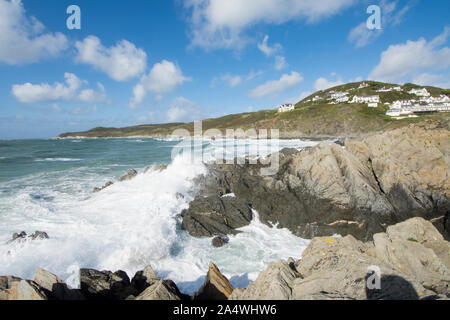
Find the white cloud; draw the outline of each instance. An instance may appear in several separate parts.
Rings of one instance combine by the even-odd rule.
[[[410,77],[416,73],[424,73],[423,69],[445,70],[450,67],[450,47],[442,47],[447,41],[447,39],[450,34],[450,28],[446,27],[444,32],[429,42],[423,38],[416,41],[408,41],[402,44],[392,45],[385,51],[381,55],[381,59],[378,65],[372,71],[369,76],[370,79],[387,82],[401,82]]]
[[[100,91],[95,91],[91,89],[86,89],[78,92],[82,85],[86,84],[87,82],[80,79],[75,75],[71,73],[65,73],[65,83],[57,82],[51,85],[47,83],[35,84],[28,83],[13,85],[12,88],[12,93],[19,102],[26,103],[48,102],[59,101],[70,101],[93,102],[108,102],[108,99],[102,85],[98,84]],[[56,109],[54,104],[52,109]]]
[[[258,47],[260,51],[264,53],[265,55],[269,57],[280,50],[281,50],[281,45],[277,43],[272,47],[271,48],[268,44],[269,37],[270,36],[266,35],[261,43],[258,43]]]
[[[321,90],[325,90],[329,88],[330,88],[344,84],[344,82],[340,79],[339,79],[335,81],[331,81],[323,77],[321,77],[317,79],[314,84],[314,89],[318,91]]]
[[[248,96],[252,98],[261,98],[268,95],[272,95],[274,96],[280,94],[280,93],[292,88],[296,85],[305,79],[297,72],[294,71],[289,74],[284,74],[279,80],[269,81],[264,84],[257,87],[249,92]]]
[[[215,87],[219,82],[227,83],[231,88],[233,88],[241,84],[242,82],[242,77],[238,75],[232,75],[228,73],[219,77],[215,77],[212,81],[211,83],[211,87]]]
[[[284,56],[276,56],[275,59],[275,69],[280,71],[288,67],[288,65]]]
[[[441,74],[435,74],[423,73],[413,78],[412,82],[415,84],[426,86],[433,86],[446,89],[450,88],[450,77],[447,75],[445,76]]]
[[[121,40],[114,46],[107,48],[102,45],[100,39],[94,36],[87,36],[82,42],[77,41],[75,45],[77,52],[76,61],[92,65],[97,69],[107,74],[108,76],[117,81],[127,81],[139,75],[145,71],[147,55],[144,50],[136,48],[134,44],[126,40]]]
[[[351,30],[348,36],[348,40],[352,43],[358,48],[366,46],[380,36],[383,32],[385,30],[391,26],[394,26],[400,24],[403,17],[406,13],[411,8],[410,4],[406,5],[400,10],[396,11],[398,3],[398,1],[394,1],[390,2],[386,0],[382,0],[380,3],[382,17],[381,20],[382,25],[382,29],[378,29],[370,30],[367,28],[366,21],[363,22]]]
[[[305,20],[309,23],[313,23],[336,14],[347,8],[357,2],[357,0],[258,0],[184,0],[184,8],[189,11],[191,46],[197,46],[206,49],[215,49],[219,48],[236,49],[242,48],[247,43],[247,38],[244,32],[247,28],[259,23],[265,23],[278,25],[293,20]]]
[[[45,28],[43,24],[33,17],[27,18],[24,8],[20,0],[0,0],[0,61],[10,65],[14,65],[37,62],[43,59],[57,56],[68,47],[68,42],[66,37],[60,33],[44,33]]]
[[[180,68],[172,62],[165,60],[154,65],[149,74],[143,76],[138,84],[133,88],[133,97],[130,102],[130,107],[134,107],[142,102],[148,91],[149,91],[155,94],[157,98],[161,98],[163,94],[174,91],[179,86],[187,81],[191,81],[192,79],[184,76]]]
[[[199,120],[201,115],[200,109],[198,107],[195,103],[183,97],[179,97],[174,99],[168,108],[166,116],[166,120],[169,122],[186,122]]]
[[[86,89],[81,91],[78,96],[78,100],[82,102],[91,103],[106,103],[110,102],[105,92],[104,86],[100,83],[97,84],[99,91],[96,91],[92,89]]]

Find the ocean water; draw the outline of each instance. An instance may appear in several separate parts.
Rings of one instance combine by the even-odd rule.
[[[241,229],[242,233],[230,237],[230,243],[223,248],[212,248],[210,239],[195,239],[180,229],[180,221],[177,215],[190,204],[191,198],[188,191],[193,187],[191,179],[207,171],[204,164],[180,153],[189,141],[180,146],[180,141],[172,141],[138,138],[128,139],[88,139],[0,141],[0,275],[13,275],[32,280],[36,268],[41,267],[57,275],[73,287],[77,287],[79,282],[78,275],[79,268],[94,268],[100,270],[125,270],[130,277],[147,265],[151,265],[160,277],[173,279],[183,293],[192,294],[201,286],[210,261],[214,262],[236,287],[244,287],[270,264],[289,257],[300,258],[309,241],[293,236],[289,230],[264,225],[259,221],[257,211],[251,224]],[[282,140],[268,144],[264,141],[227,140],[194,140],[195,153],[205,154],[205,159],[231,159],[238,155],[264,156],[284,147],[302,148],[315,145],[316,141]],[[13,233],[24,231],[30,234],[37,230],[47,232],[51,239],[8,243]],[[118,182],[99,193],[92,193],[93,188],[102,186],[109,181],[115,181],[132,167],[140,173],[130,181]],[[158,170],[154,165],[169,164],[165,170]],[[184,198],[176,195],[182,193]]]

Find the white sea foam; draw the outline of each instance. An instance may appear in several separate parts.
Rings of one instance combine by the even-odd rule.
[[[17,186],[25,184],[26,188],[17,188],[18,192],[2,204],[0,231],[0,275],[9,274],[32,279],[36,267],[41,267],[58,275],[75,288],[78,284],[77,270],[81,267],[103,270],[125,270],[131,278],[136,271],[150,264],[154,267],[159,276],[174,280],[183,292],[191,294],[201,286],[210,261],[214,261],[235,286],[244,287],[271,263],[290,257],[299,258],[309,242],[293,235],[288,230],[265,226],[259,221],[257,213],[249,226],[240,229],[242,233],[231,237],[228,245],[221,248],[211,247],[211,239],[197,239],[180,230],[178,215],[192,200],[188,194],[194,177],[205,172],[207,168],[201,163],[191,163],[178,155],[165,170],[149,170],[128,181],[117,183],[96,194],[91,193],[92,187],[110,179],[100,175],[95,168],[78,168],[59,176],[42,173],[16,182]],[[12,233],[23,230],[30,233],[36,230],[46,231],[51,237],[47,240],[6,244]],[[280,141],[278,148],[290,147],[301,148],[315,143],[287,141]],[[220,148],[220,141],[211,141],[205,148],[210,151]],[[243,149],[250,142],[237,142],[235,147]],[[259,151],[262,155],[272,149],[263,146]],[[9,183],[7,188],[16,188],[14,183]],[[262,144],[261,140],[249,144]],[[186,197],[178,197],[179,192]]]

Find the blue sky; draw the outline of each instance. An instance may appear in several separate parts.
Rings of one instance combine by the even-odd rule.
[[[450,84],[450,23],[448,19],[450,1],[434,0],[216,0],[131,0],[127,1],[85,0],[0,0],[0,139],[27,138],[48,138],[67,131],[80,131],[99,126],[118,127],[148,123],[183,122],[230,114],[273,108],[282,103],[295,102],[314,91],[342,83],[366,79],[397,83],[412,82],[449,88]],[[68,5],[78,5],[81,10],[81,30],[69,30],[66,25]],[[381,30],[369,30],[365,24],[370,15],[366,11],[371,4],[381,7]]]

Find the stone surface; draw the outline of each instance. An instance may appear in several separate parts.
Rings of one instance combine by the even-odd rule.
[[[154,271],[151,266],[146,266],[143,271],[138,271],[133,278],[131,282],[131,286],[135,288],[140,292],[144,291],[147,288],[152,285],[155,281],[160,280],[156,275]]]
[[[228,238],[218,236],[218,237],[213,238],[212,243],[213,246],[217,248],[223,247],[224,246],[227,244],[228,244],[229,240]]]
[[[157,279],[153,284],[143,291],[140,295],[135,298],[135,300],[144,300],[165,301],[176,301],[181,300],[181,295],[177,287],[173,281],[167,280]]]
[[[299,260],[294,263],[282,262],[273,265],[259,275],[258,279],[246,289],[235,291],[230,298],[242,300],[290,299],[307,300],[342,299],[355,300],[376,299],[391,300],[446,299],[450,293],[449,286],[450,282],[448,264],[449,244],[429,221],[419,218],[414,218],[388,228],[386,233],[375,234],[373,241],[364,243],[349,235],[342,238],[321,237],[313,239]],[[368,287],[368,284],[375,285],[379,283],[381,287]]]
[[[217,300],[227,300],[233,292],[233,287],[226,277],[222,274],[216,265],[212,263],[210,263],[209,269],[204,283],[197,293],[194,296],[194,300],[210,300],[208,301]]]
[[[427,130],[413,126],[382,133],[373,134],[364,138],[345,140],[345,147],[335,144],[321,143],[315,147],[299,152],[289,149],[279,154],[279,168],[276,174],[268,176],[261,175],[262,164],[250,164],[248,159],[244,164],[225,165],[209,164],[209,173],[196,179],[198,197],[194,201],[194,214],[207,213],[201,210],[195,210],[197,203],[201,203],[213,197],[219,197],[228,193],[234,193],[237,201],[248,204],[259,213],[260,220],[266,224],[278,223],[280,227],[288,228],[298,236],[309,239],[320,236],[343,235],[351,234],[360,240],[369,241],[374,234],[385,231],[387,226],[415,217],[422,217],[429,220],[447,216],[450,206],[450,135],[448,130],[442,129]],[[229,227],[216,218],[214,226],[210,231],[204,231],[199,220],[192,235],[197,236],[210,236],[215,232],[232,234]],[[448,235],[448,218],[442,218],[439,229]],[[184,220],[191,220],[192,214],[182,215]],[[191,221],[185,223],[195,225]]]
[[[270,265],[267,270],[261,273],[256,280],[256,281],[250,284],[246,290],[238,290],[231,295],[230,300],[289,300],[292,295],[292,285],[294,280],[300,276],[297,271],[292,268],[288,262],[284,261]]]
[[[7,288],[0,288],[0,300],[21,300],[30,301],[49,300],[45,293],[43,289],[41,288],[35,283],[33,281],[23,280],[11,277],[7,277]],[[3,278],[3,286],[5,283],[5,277],[1,277]]]
[[[34,282],[37,284],[45,291],[46,295],[52,299],[59,300],[83,300],[84,298],[81,294],[79,290],[74,290],[70,288],[60,279],[55,275],[43,269],[38,268],[35,273]]]
[[[122,271],[118,271],[114,273],[107,271],[99,271],[91,269],[80,269],[80,289],[82,294],[89,300],[122,300],[136,292],[131,286],[130,280],[126,273]]]
[[[231,197],[210,196],[212,197],[197,197],[190,204],[189,209],[183,211],[181,215],[183,219],[182,228],[194,237],[210,237],[220,235],[236,234],[238,232],[235,229],[248,225],[252,218],[252,212],[248,205],[245,201]]]
[[[137,176],[137,174],[138,174],[136,170],[132,169],[130,169],[127,173],[126,175],[122,176],[119,180],[120,182],[121,180],[121,182],[130,180]]]

